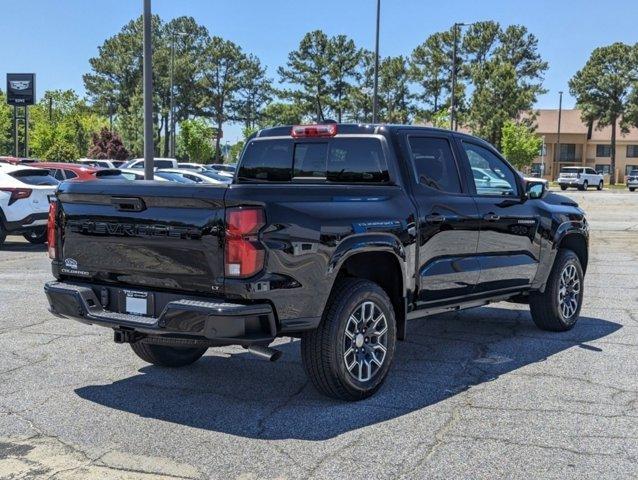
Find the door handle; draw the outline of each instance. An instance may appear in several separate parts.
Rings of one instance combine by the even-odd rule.
[[[435,213],[430,215],[429,215],[425,217],[426,222],[431,223],[441,223],[445,221],[445,216]]]
[[[500,220],[500,216],[491,212],[483,216],[483,220],[488,221],[496,221]]]

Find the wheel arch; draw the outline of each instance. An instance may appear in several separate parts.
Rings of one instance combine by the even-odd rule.
[[[562,236],[557,244],[557,250],[564,249],[568,249],[573,251],[579,259],[584,274],[586,272],[588,263],[588,241],[586,236],[580,232],[567,232]]]
[[[366,279],[375,282],[387,293],[391,300],[394,308],[397,325],[397,338],[402,341],[405,337],[406,317],[406,261],[403,247],[396,237],[389,235],[371,235],[364,239],[360,237],[355,240],[342,243],[336,250],[330,265],[330,272],[334,277],[331,292],[339,279],[345,277]]]

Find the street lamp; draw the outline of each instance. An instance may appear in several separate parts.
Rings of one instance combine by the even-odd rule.
[[[556,150],[554,156],[556,161],[560,162],[561,158],[560,157],[560,140],[561,128],[562,106],[562,101],[563,91],[559,91],[559,108],[558,115],[557,138],[557,143]]]
[[[375,57],[374,72],[373,102],[373,117],[372,119],[373,123],[378,123],[378,88],[379,66],[379,43],[380,21],[380,6],[381,0],[377,0],[376,23]]]

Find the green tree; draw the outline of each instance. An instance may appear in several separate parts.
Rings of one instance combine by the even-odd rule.
[[[291,100],[301,108],[304,114],[312,115],[316,121],[321,122],[325,120],[331,101],[330,68],[330,40],[324,32],[317,30],[305,35],[299,45],[298,49],[289,53],[286,66],[277,68],[281,83],[289,83],[293,88],[284,89],[280,92],[281,96]]]
[[[273,102],[264,108],[257,124],[258,128],[263,128],[271,126],[284,125],[293,125],[303,123],[304,115],[301,107],[297,104],[289,103]]]
[[[192,162],[205,163],[211,160],[215,152],[215,148],[213,144],[213,138],[217,137],[215,129],[205,120],[200,118],[196,118],[183,121],[180,125],[180,129],[177,144],[177,153],[180,158],[185,158]]]
[[[39,158],[50,160],[74,160],[87,154],[92,135],[106,125],[106,119],[94,113],[78,95],[72,90],[54,90],[45,92],[41,100],[35,105],[30,108],[30,155]]]
[[[343,116],[348,107],[348,95],[353,87],[352,81],[357,79],[358,73],[357,68],[361,59],[362,52],[356,46],[353,40],[344,35],[338,35],[329,39],[327,56],[328,54],[329,64],[328,74],[330,81],[330,91],[332,98],[330,104],[332,110],[336,113],[338,123],[342,122]]]
[[[596,128],[601,129],[607,126],[611,126],[611,168],[610,183],[614,184],[616,180],[616,140],[618,123],[622,131],[627,131],[629,122],[637,124],[632,118],[638,93],[636,86],[638,79],[637,55],[638,45],[631,46],[621,43],[615,43],[608,46],[596,48],[593,52],[583,68],[576,73],[569,82],[570,93],[576,98],[578,108],[582,109],[582,120],[588,123],[596,123]]]
[[[12,108],[6,102],[6,96],[2,90],[0,90],[0,155],[8,156],[13,154],[14,145],[13,144],[13,135],[12,128],[13,124],[12,115]]]
[[[368,50],[363,50],[361,53],[354,84],[350,91],[348,99],[348,110],[347,117],[354,122],[368,123],[372,121],[373,92],[374,84],[374,53]]]
[[[421,91],[415,96],[428,107],[426,111],[426,118],[430,118],[450,101],[446,97],[449,93],[451,88],[452,48],[453,38],[451,30],[437,33],[430,36],[420,45],[413,50],[410,59],[410,79],[419,85]]]
[[[219,160],[222,158],[220,144],[223,133],[223,124],[237,118],[237,97],[242,86],[242,77],[243,69],[247,60],[240,47],[234,43],[218,37],[212,37],[206,46],[200,67],[201,83],[203,90],[203,98],[200,104],[200,115],[212,119],[216,127],[215,134],[215,158]]]
[[[266,75],[266,69],[261,64],[260,60],[253,55],[248,55],[245,59],[241,75],[241,79],[234,108],[233,109],[236,113],[236,120],[243,122],[245,128],[255,128],[262,116],[264,109],[272,99],[273,92],[271,80]]]
[[[525,167],[530,165],[535,157],[537,157],[542,146],[542,139],[534,133],[528,125],[508,120],[503,125],[502,132],[501,149],[508,161],[518,169],[521,170]]]
[[[402,56],[384,58],[381,62],[379,72],[379,91],[380,117],[381,121],[389,123],[399,123],[404,124],[409,122],[414,109],[412,101],[413,97],[409,87],[410,80],[408,63],[406,58]]]

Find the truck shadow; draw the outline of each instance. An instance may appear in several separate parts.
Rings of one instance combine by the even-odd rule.
[[[249,438],[322,440],[373,424],[393,419],[436,404],[474,386],[487,382],[571,348],[584,348],[592,355],[604,354],[604,345],[596,347],[583,344],[607,336],[621,328],[619,324],[597,318],[583,317],[571,332],[551,333],[538,330],[532,322],[528,311],[494,307],[486,307],[411,322],[407,341],[398,343],[393,367],[385,384],[373,398],[353,403],[338,402],[321,396],[307,380],[300,361],[298,340],[277,345],[285,354],[276,364],[262,361],[239,349],[227,355],[219,352],[204,357],[194,365],[178,370],[148,366],[140,369],[139,374],[105,385],[86,386],[75,390],[80,397],[104,406],[150,418]]]
[[[47,249],[45,244],[32,244],[28,242],[24,241],[15,241],[9,240],[13,237],[9,237],[0,247],[0,251],[27,252],[46,252]]]

